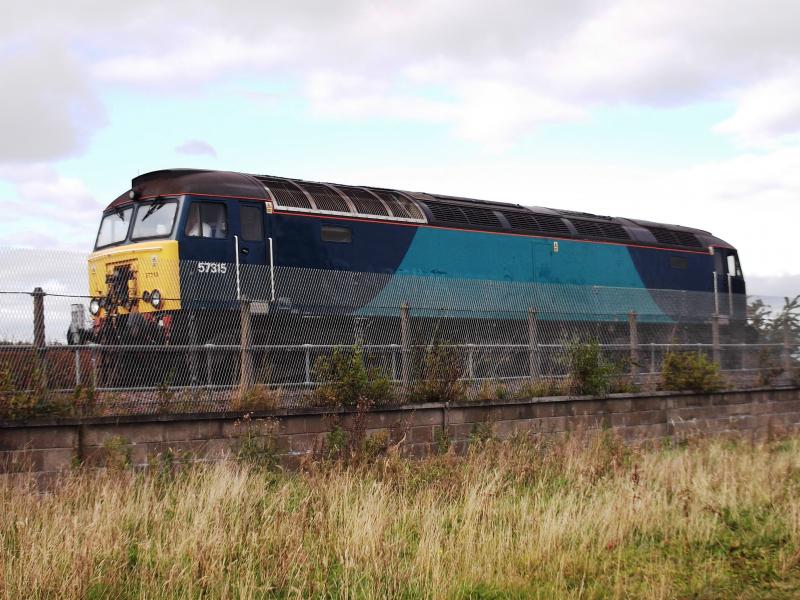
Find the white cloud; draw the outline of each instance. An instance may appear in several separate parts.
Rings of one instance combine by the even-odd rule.
[[[205,141],[192,139],[191,140],[187,140],[175,148],[176,152],[180,154],[193,155],[206,155],[216,157],[217,153],[214,147]]]
[[[730,118],[720,123],[715,127],[715,131],[732,136],[741,144],[747,146],[769,146],[796,134],[800,133],[800,74],[759,83],[742,94],[736,111]]]
[[[539,123],[577,118],[598,106],[621,103],[655,106],[680,105],[711,99],[743,99],[738,111],[717,129],[741,140],[771,140],[797,130],[796,88],[787,83],[761,89],[764,79],[783,80],[800,66],[800,37],[796,35],[800,6],[795,0],[743,0],[734,4],[721,0],[674,0],[575,0],[560,3],[500,0],[490,3],[466,3],[456,0],[411,0],[401,3],[366,3],[359,1],[254,4],[245,0],[198,3],[184,0],[168,3],[146,0],[133,4],[43,2],[35,5],[14,4],[5,8],[0,43],[19,46],[19,39],[54,40],[54,47],[44,53],[8,52],[0,70],[10,88],[23,91],[19,98],[5,96],[6,114],[14,114],[14,133],[28,131],[30,143],[0,150],[0,160],[35,160],[78,153],[103,119],[92,86],[142,87],[180,93],[236,76],[289,78],[303,83],[316,113],[338,118],[362,115],[448,123],[457,136],[499,148],[534,130]],[[357,82],[347,93],[320,93],[320,73],[333,80]],[[432,100],[426,92],[430,84],[441,88],[448,100]],[[770,100],[777,100],[778,110],[769,115]]]
[[[84,250],[91,246],[97,227],[98,219],[104,205],[92,195],[80,179],[60,176],[55,169],[39,164],[17,170],[7,167],[0,169],[0,178],[9,173],[14,177],[15,197],[0,200],[6,211],[14,216],[13,220],[0,223],[0,246],[23,246],[43,248]]]
[[[0,96],[0,163],[20,163],[56,159],[78,154],[87,147],[90,135],[105,122],[105,113],[93,90],[84,66],[63,48],[40,41],[38,45],[29,44],[3,45],[0,39],[0,79],[3,83],[3,92]]]

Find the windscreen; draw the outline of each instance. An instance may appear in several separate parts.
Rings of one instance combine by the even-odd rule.
[[[173,227],[177,210],[177,203],[174,201],[154,201],[153,203],[147,204],[142,204],[138,206],[132,234],[132,239],[137,239],[161,237],[165,237],[171,234]]]
[[[127,208],[105,215],[101,222],[96,243],[96,248],[100,248],[121,242],[126,239],[133,210],[132,208]]]

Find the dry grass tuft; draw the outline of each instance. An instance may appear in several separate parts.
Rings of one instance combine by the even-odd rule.
[[[229,463],[190,467],[169,476],[131,472],[74,472],[43,496],[24,486],[0,485],[0,580],[6,597],[92,598],[97,597],[358,597],[373,598],[582,597],[791,597],[800,593],[800,439],[755,443],[701,440],[657,450],[628,449],[607,432],[596,437],[536,442],[521,438],[502,443],[489,440],[464,459],[446,454],[420,462],[393,457],[350,466],[339,463],[310,463],[302,473],[288,474]]]

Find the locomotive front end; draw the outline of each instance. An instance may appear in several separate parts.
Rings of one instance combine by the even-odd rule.
[[[90,256],[88,263],[91,300],[90,313],[97,319],[103,319],[109,316],[135,314],[152,315],[171,312],[180,309],[180,296],[178,250],[178,241],[169,240],[156,243],[148,242],[132,244],[104,251],[97,251]]]
[[[111,333],[117,339],[123,334],[129,338],[152,337],[157,333],[161,335],[167,330],[174,312],[180,309],[179,253],[178,241],[173,237],[181,199],[176,197],[157,197],[112,207],[102,217],[94,252],[89,256],[88,267],[90,303],[89,310],[94,320],[94,338],[107,339]]]

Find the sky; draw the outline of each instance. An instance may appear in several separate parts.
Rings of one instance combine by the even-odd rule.
[[[3,3],[0,39],[0,202],[6,216],[0,223],[0,246],[89,252],[103,208],[140,173],[174,167],[211,168],[458,195],[680,224],[706,229],[737,247],[751,291],[767,295],[800,294],[800,266],[797,231],[800,215],[800,3],[795,0],[608,0],[467,2],[458,0],[248,2],[244,1],[38,1]]]

